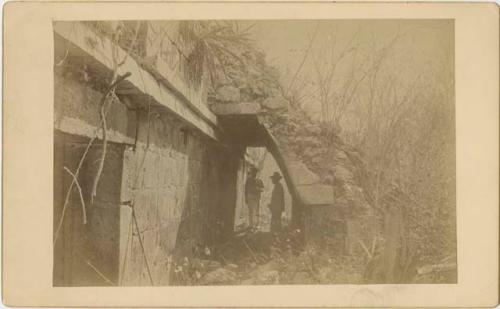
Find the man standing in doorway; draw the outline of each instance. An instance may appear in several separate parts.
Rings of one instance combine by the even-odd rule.
[[[284,210],[284,190],[282,184],[280,183],[281,175],[277,172],[273,172],[275,173],[271,176],[274,186],[272,193],[271,200],[269,207],[272,216],[271,219],[271,232],[279,232],[281,229],[281,221],[282,213]]]
[[[260,201],[262,192],[264,188],[263,182],[257,178],[257,169],[251,166],[245,186],[245,200],[248,207],[249,213],[249,228],[252,230],[257,230],[258,228],[259,219]]]

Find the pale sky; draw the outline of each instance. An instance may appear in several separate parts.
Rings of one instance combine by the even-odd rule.
[[[315,63],[320,66],[328,61],[328,57],[325,53],[333,37],[337,38],[337,47],[342,48],[357,34],[355,42],[364,53],[368,53],[375,48],[384,46],[394,38],[398,33],[403,34],[392,49],[387,61],[386,71],[396,76],[398,81],[403,84],[412,80],[418,75],[428,79],[437,71],[441,70],[442,64],[447,63],[453,68],[454,40],[454,25],[452,20],[306,20],[301,21],[293,20],[286,21],[256,21],[251,32],[258,46],[265,52],[268,63],[277,67],[282,75],[283,84],[287,87],[304,57],[305,52],[315,31],[316,35],[307,58],[300,72],[300,78],[314,84]],[[312,103],[310,107],[311,111],[317,111],[318,106]],[[351,65],[345,60],[344,70]],[[338,78],[342,78],[342,68]]]

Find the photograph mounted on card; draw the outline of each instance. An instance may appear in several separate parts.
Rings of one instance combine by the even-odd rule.
[[[489,306],[498,302],[498,116],[498,11],[491,5],[440,4],[324,3],[13,3],[6,6],[4,33],[5,98],[3,295],[6,305],[31,306],[75,306],[280,307]],[[36,189],[28,196],[19,188],[20,183]],[[35,12],[33,19],[21,23],[27,12]]]

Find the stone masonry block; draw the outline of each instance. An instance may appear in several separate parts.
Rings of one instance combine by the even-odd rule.
[[[133,188],[135,177],[135,156],[131,147],[128,147],[124,152],[122,175],[121,196],[120,200],[125,201],[132,200],[133,196]]]
[[[146,154],[144,165],[144,180],[143,187],[148,188],[158,187],[158,176],[159,168],[158,170],[159,162],[159,155],[156,153],[151,151],[147,151]]]
[[[150,190],[146,190],[137,190],[135,194],[134,208],[138,223],[139,227],[143,229],[142,227],[147,227],[151,221],[154,214],[155,209],[151,206],[155,198],[154,191]]]

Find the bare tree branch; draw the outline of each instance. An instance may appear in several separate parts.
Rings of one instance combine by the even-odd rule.
[[[306,60],[309,54],[311,48],[316,38],[318,32],[319,26],[319,22],[317,22],[313,35],[312,35],[301,62],[298,67],[290,83],[285,92],[286,96],[289,92],[294,83]]]
[[[78,189],[80,199],[82,208],[83,224],[86,224],[87,222],[86,209],[84,200],[81,187],[75,175],[66,167],[64,167],[64,170],[69,173],[72,177],[74,182],[76,185]]]

